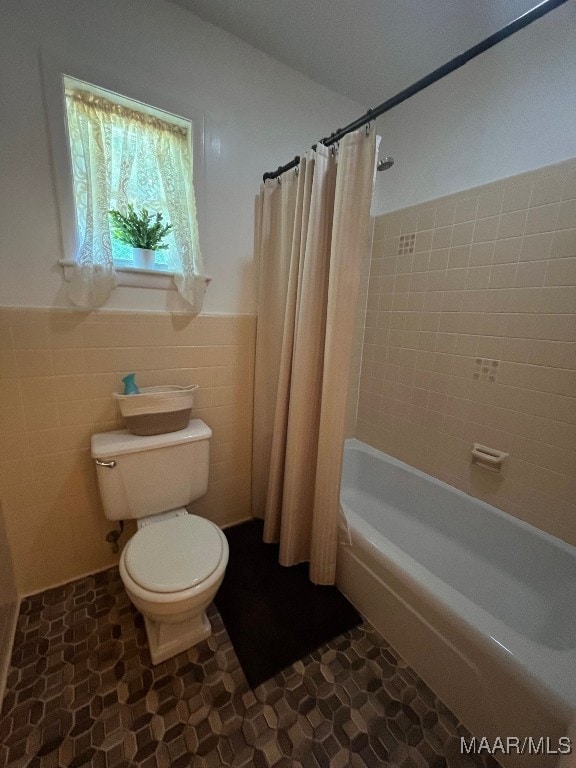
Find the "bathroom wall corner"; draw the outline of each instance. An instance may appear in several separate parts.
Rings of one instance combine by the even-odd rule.
[[[346,408],[346,419],[345,438],[355,437],[357,421],[359,394],[365,331],[369,282],[375,218],[371,217],[367,230],[363,256],[362,271],[356,308],[352,354],[350,365],[347,403]]]
[[[0,709],[2,703],[6,687],[8,672],[13,646],[20,603],[16,590],[11,554],[6,534],[2,509],[0,504]]]

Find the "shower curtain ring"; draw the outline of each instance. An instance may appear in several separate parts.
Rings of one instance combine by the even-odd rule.
[[[366,132],[366,133],[367,138],[370,134],[371,127],[371,123],[370,122],[366,124],[365,128]]]

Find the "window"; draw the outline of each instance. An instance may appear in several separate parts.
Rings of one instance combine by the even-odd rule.
[[[172,228],[166,240],[169,249],[156,252],[156,264],[158,269],[170,269],[179,261],[178,256],[192,251],[197,237],[196,207],[192,182],[191,122],[150,108],[137,102],[97,89],[92,85],[65,77],[66,112],[72,168],[78,249],[110,248],[116,266],[133,266],[132,248],[112,237],[108,209],[125,210],[130,202],[137,208],[145,207],[151,212],[160,212]]]
[[[169,287],[164,281],[171,282],[196,313],[201,309],[207,281],[200,252],[196,204],[193,182],[193,125],[191,121],[71,77],[63,76],[65,102],[64,113],[68,162],[63,162],[57,125],[54,120],[53,142],[57,185],[61,202],[61,216],[67,259],[62,260],[70,299],[80,307],[91,308],[104,304],[115,285],[142,285],[152,287]],[[157,251],[154,269],[158,276],[137,274],[131,248],[113,237],[109,209],[126,210],[130,203],[138,210],[145,207],[151,214],[161,213],[171,229],[165,241],[168,249]]]

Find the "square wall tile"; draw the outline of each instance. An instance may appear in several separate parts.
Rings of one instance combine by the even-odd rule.
[[[213,429],[211,461],[224,449],[230,449],[231,460],[210,478],[209,494],[214,483],[231,480],[249,488],[251,471],[249,460],[251,448],[252,375],[255,331],[255,317],[200,316],[177,327],[169,313],[93,312],[88,315],[70,310],[0,309],[0,328],[9,328],[0,354],[4,378],[0,378],[0,464],[17,460],[20,474],[10,471],[11,478],[19,477],[18,495],[0,489],[0,496],[16,567],[19,592],[39,590],[109,565],[117,560],[104,540],[106,524],[101,508],[92,460],[89,455],[91,434],[124,427],[112,395],[121,388],[121,376],[134,369],[141,385],[198,383],[200,387],[193,415],[200,415]],[[237,490],[225,488],[219,496],[218,523],[227,524],[251,516],[249,499],[241,502]],[[77,520],[81,519],[69,541],[55,535],[48,563],[41,544],[50,531],[62,530],[62,520]],[[99,531],[100,540],[91,540],[92,532]],[[29,521],[28,534],[22,526],[22,519]],[[242,419],[248,424],[236,430]]]
[[[357,435],[371,444],[550,532],[551,525],[547,510],[574,509],[576,453],[576,173],[574,160],[393,213],[405,237],[415,232],[415,252],[396,265],[396,279],[389,283],[366,323],[372,332],[364,338],[363,365],[357,384],[359,404],[369,400],[372,409],[359,418]],[[511,458],[495,492],[494,479],[470,470],[469,446],[475,440],[509,452]],[[374,242],[372,267],[381,271],[382,242]],[[554,533],[568,539],[565,517],[557,516]],[[530,452],[530,445],[550,448]]]

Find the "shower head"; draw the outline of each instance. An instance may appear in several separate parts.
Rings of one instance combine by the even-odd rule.
[[[377,171],[383,171],[388,169],[394,164],[394,160],[392,157],[388,156],[378,162],[377,167]]]

